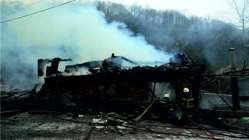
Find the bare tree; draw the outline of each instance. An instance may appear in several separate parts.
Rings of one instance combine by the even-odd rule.
[[[248,30],[249,22],[249,0],[232,0],[234,9],[236,12],[239,18],[241,25],[241,26],[243,33],[247,32],[245,31]]]

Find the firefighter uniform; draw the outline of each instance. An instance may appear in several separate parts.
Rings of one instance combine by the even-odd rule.
[[[181,105],[186,108],[189,109],[193,108],[194,107],[193,102],[194,101],[193,96],[189,89],[190,88],[183,88],[182,97],[182,101]]]

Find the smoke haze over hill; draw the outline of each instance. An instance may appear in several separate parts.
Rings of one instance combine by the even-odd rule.
[[[132,34],[125,26],[125,24],[117,22],[107,23],[103,13],[97,10],[94,3],[71,3],[52,10],[10,22],[2,23],[2,41],[1,45],[2,51],[1,62],[2,60],[1,71],[1,81],[13,87],[32,87],[36,80],[36,63],[38,58],[51,58],[55,57],[72,58],[74,63],[79,63],[87,61],[103,59],[110,56],[112,52],[118,55],[122,55],[134,60],[143,61],[168,61],[170,56],[166,53],[155,49],[154,46],[148,44],[145,40],[143,36],[131,36]],[[23,3],[8,2],[2,3],[6,14],[14,13],[18,11],[25,11],[27,7]],[[42,3],[35,8],[39,9],[51,6],[51,3]]]

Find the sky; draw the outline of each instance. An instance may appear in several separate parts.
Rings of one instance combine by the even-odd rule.
[[[219,19],[229,23],[238,24],[238,18],[236,13],[233,7],[232,0],[97,0],[100,1],[109,1],[117,3],[120,3],[128,6],[135,5],[139,5],[146,8],[151,8],[159,10],[176,10],[182,12],[187,15],[191,15],[213,19]],[[15,1],[21,1],[28,5],[32,7],[34,7],[40,3],[44,2],[49,0],[1,0],[0,1],[8,2]],[[56,2],[54,1],[62,2],[69,1],[71,0],[50,0],[50,1]],[[96,1],[94,0],[75,0],[83,2],[87,1]],[[240,1],[242,0],[238,0],[236,1]]]
[[[214,19],[218,19],[231,23],[237,24],[238,20],[235,10],[233,9],[233,5],[232,0],[110,0],[110,1],[124,4],[129,6],[132,5],[142,5],[140,6],[161,10],[168,10],[168,9],[172,10],[176,10],[184,13],[187,15],[192,15],[196,16],[209,18]],[[240,1],[242,0],[237,0]]]

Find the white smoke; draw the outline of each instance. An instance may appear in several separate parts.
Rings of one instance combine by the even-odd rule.
[[[105,19],[103,14],[97,10],[94,4],[71,3],[61,7],[31,16],[10,22],[3,23],[1,24],[2,34],[2,41],[1,45],[2,51],[1,59],[2,63],[1,68],[1,81],[8,84],[13,87],[32,87],[36,80],[36,63],[38,58],[51,58],[55,57],[68,58],[72,58],[76,64],[87,61],[103,59],[109,57],[113,53],[138,61],[163,61],[167,62],[171,56],[155,49],[152,45],[147,44],[144,38],[141,36],[133,37],[128,30],[124,29],[125,25],[121,23],[114,23],[108,24]],[[51,3],[44,3],[37,7],[37,9],[51,6]],[[24,11],[29,8],[22,4]],[[12,6],[5,2],[5,6]]]

